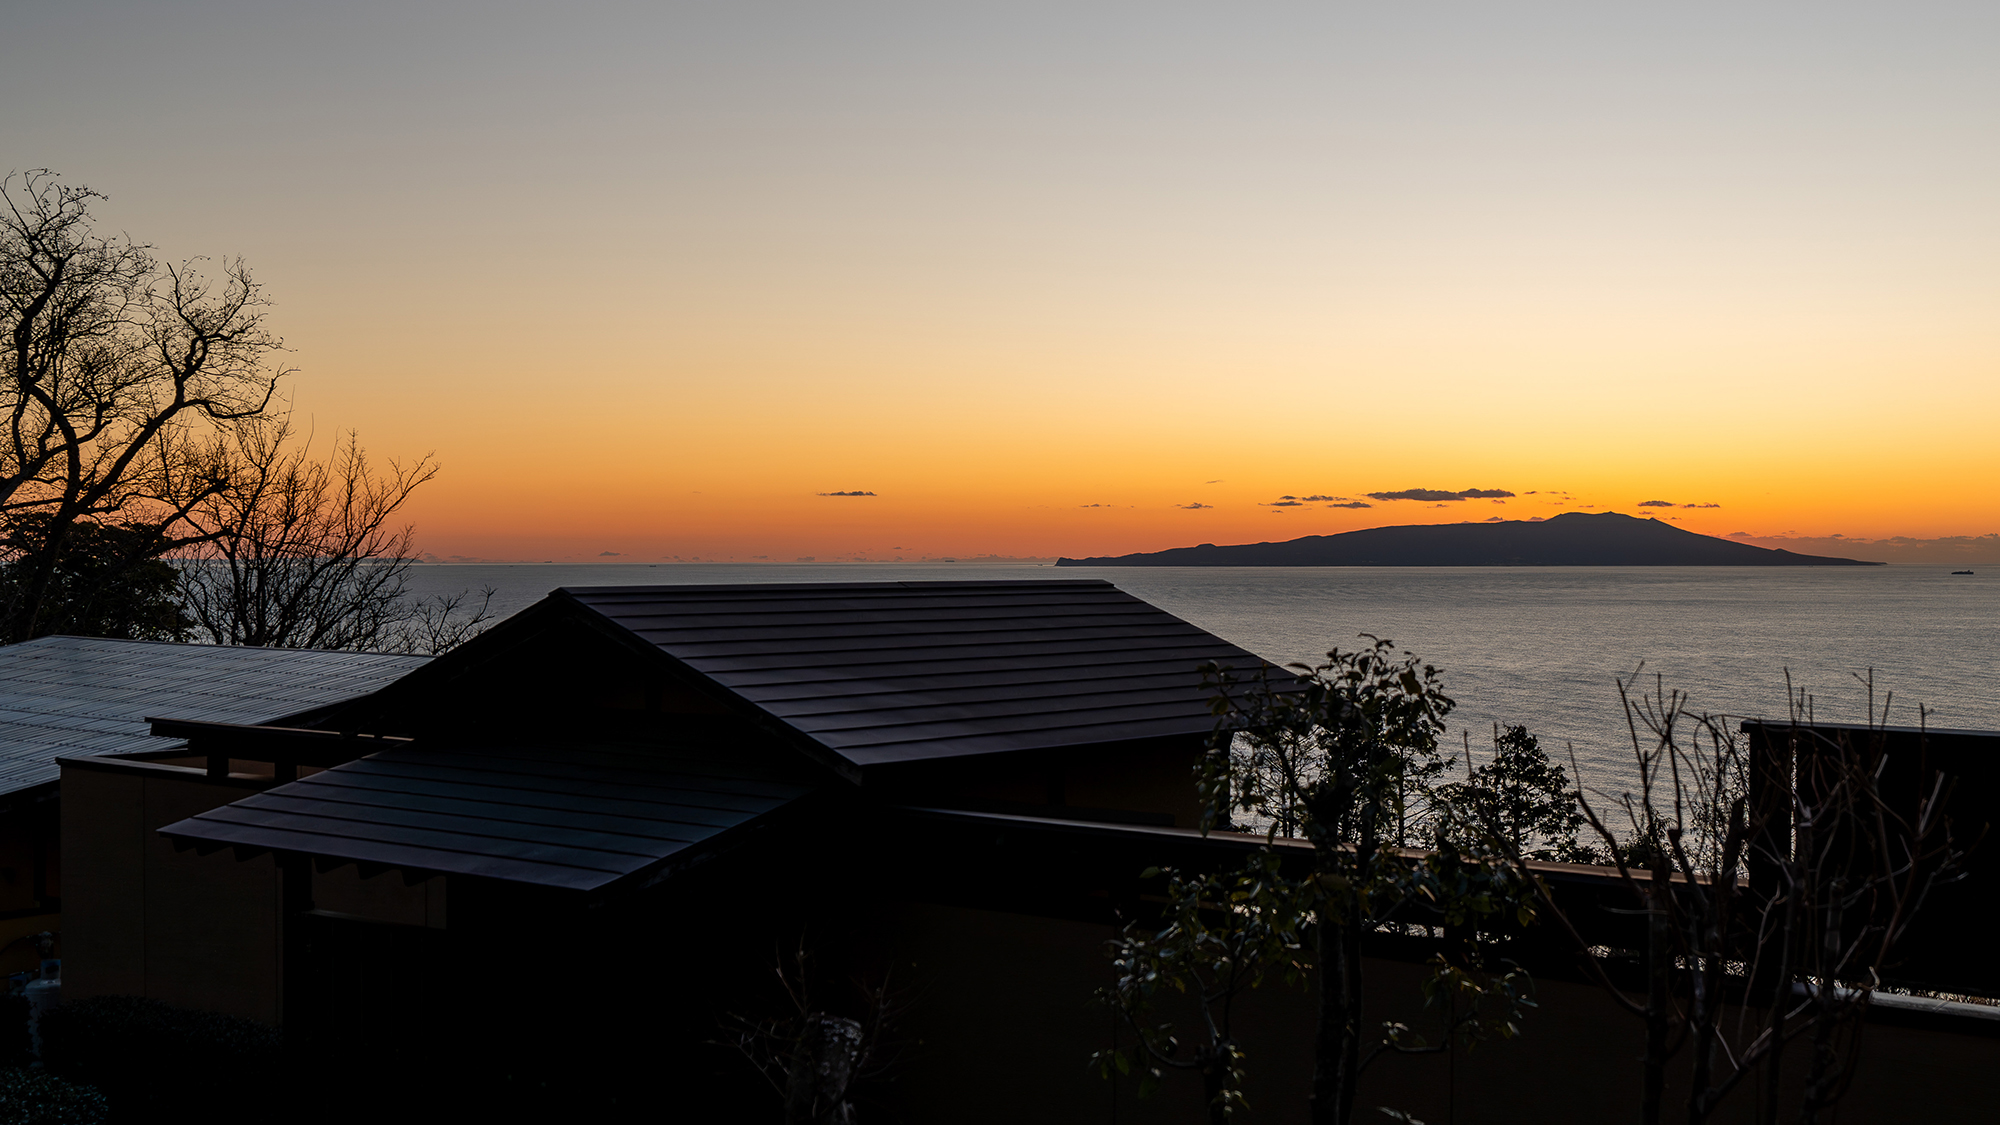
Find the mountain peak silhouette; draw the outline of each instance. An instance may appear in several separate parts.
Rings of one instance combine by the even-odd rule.
[[[1688,531],[1663,522],[1615,513],[1568,512],[1546,520],[1390,526],[1276,542],[1217,546],[1213,544],[1126,555],[1057,560],[1057,566],[1848,566],[1882,564],[1763,548]]]

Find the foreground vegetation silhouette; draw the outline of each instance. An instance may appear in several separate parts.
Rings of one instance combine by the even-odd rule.
[[[1793,694],[1788,721],[1767,725],[1757,747],[1724,716],[1701,713],[1656,677],[1648,694],[1635,674],[1619,680],[1638,788],[1610,795],[1586,793],[1523,726],[1496,728],[1492,757],[1457,777],[1437,746],[1451,707],[1434,668],[1372,636],[1367,647],[1245,681],[1211,666],[1217,732],[1199,774],[1205,829],[1261,832],[1266,846],[1238,868],[1208,872],[1154,870],[1165,900],[1157,920],[1131,922],[1109,946],[1116,981],[1097,993],[1133,1034],[1133,1043],[1093,1056],[1100,1074],[1138,1076],[1145,1095],[1175,1069],[1199,1073],[1209,1121],[1221,1123],[1247,1107],[1236,1003],[1251,988],[1317,984],[1319,1010],[1309,1111],[1315,1125],[1356,1121],[1359,1077],[1379,1055],[1462,1049],[1532,1031],[1533,981],[1496,957],[1531,925],[1545,941],[1570,944],[1579,972],[1639,1022],[1644,1035],[1633,1100],[1641,1122],[1710,1122],[1732,1096],[1752,1098],[1751,1120],[1826,1120],[1853,1078],[1860,1025],[1916,915],[1937,889],[1961,876],[1966,850],[1944,813],[1952,784],[1917,755],[1889,756],[1886,699],[1879,710],[1868,678],[1868,722],[1845,732],[1814,726],[1811,698]],[[1445,934],[1422,988],[1432,1028],[1364,1022],[1364,942],[1377,934]],[[1597,946],[1535,865],[1549,862],[1594,863],[1626,897],[1620,912],[1645,918],[1642,948]],[[1683,1069],[1688,1092],[1676,1115],[1667,1104],[1668,1072]]]

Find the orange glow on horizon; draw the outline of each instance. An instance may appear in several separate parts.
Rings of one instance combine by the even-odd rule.
[[[250,21],[226,7],[42,5],[0,42],[1,137],[15,160],[108,193],[101,225],[156,245],[162,258],[240,253],[275,300],[271,323],[294,349],[297,420],[323,437],[353,426],[376,458],[436,453],[443,471],[407,509],[422,548],[440,558],[606,560],[1101,555],[1563,509],[1658,511],[1703,534],[1937,538],[2000,532],[1999,222],[2000,165],[1987,156],[2000,121],[1999,8],[1850,6],[1814,15],[1744,6],[1191,5],[839,5],[598,4],[586,20],[564,8],[352,3],[278,6]],[[1474,487],[1513,491],[1510,500],[1274,508],[1280,497]],[[187,145],[186,106],[214,106],[222,124]]]

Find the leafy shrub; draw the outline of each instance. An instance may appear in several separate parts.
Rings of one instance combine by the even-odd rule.
[[[1447,798],[1471,824],[1452,826],[1448,833],[1467,843],[1487,832],[1498,834],[1530,860],[1591,863],[1603,858],[1577,838],[1585,822],[1578,805],[1577,788],[1564,769],[1541,748],[1537,737],[1520,724],[1495,729],[1493,759],[1472,769],[1468,780],[1440,787]]]
[[[280,1032],[267,1025],[218,1013],[181,1008],[154,1000],[129,996],[101,996],[61,1003],[41,1017],[43,1063],[54,1074],[104,1090],[115,1121],[175,1122],[180,1121],[225,1122],[266,1120],[280,1080],[283,1054]]]
[[[0,1069],[0,1125],[98,1125],[109,1118],[105,1096],[95,1088],[67,1081],[43,1071],[23,1069]]]

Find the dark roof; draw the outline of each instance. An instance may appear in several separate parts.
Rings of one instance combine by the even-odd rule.
[[[437,676],[478,675],[483,649],[506,651],[533,640],[547,620],[585,621],[712,684],[821,748],[859,765],[951,756],[1206,734],[1213,727],[1200,665],[1213,660],[1248,670],[1263,661],[1104,582],[1093,580],[570,588],[395,688],[421,701]],[[162,828],[181,845],[295,852],[346,862],[486,877],[581,891],[628,884],[701,853],[724,836],[791,805],[828,779],[798,758],[781,775],[757,764],[773,760],[737,727],[676,722],[665,744],[607,742],[604,735],[509,736],[504,743],[464,741],[464,730],[389,748]],[[296,739],[308,732],[268,732]]]
[[[57,636],[0,648],[0,794],[59,780],[58,754],[102,754],[158,749],[164,744],[150,735],[145,717],[160,716],[240,723],[276,723],[379,689],[429,659],[415,656],[235,647]]]
[[[481,876],[551,887],[589,891],[642,871],[790,803],[808,792],[807,785],[738,762],[647,746],[581,745],[426,749],[421,744],[382,751],[203,813],[160,829],[181,844],[300,852],[318,857],[413,870]]]
[[[915,582],[563,588],[556,591],[856,765],[1207,733],[1214,724],[1199,666],[1214,660],[1246,671],[1264,664],[1258,657],[1098,579],[976,582]]]

